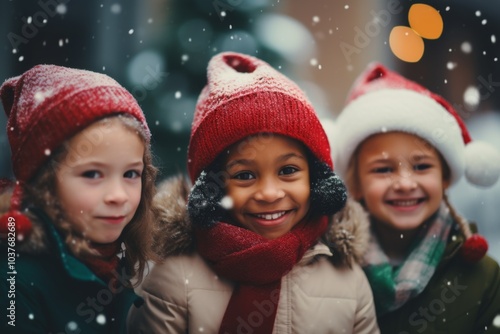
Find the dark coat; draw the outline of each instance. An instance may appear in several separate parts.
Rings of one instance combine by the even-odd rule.
[[[8,249],[4,241],[1,245],[0,270],[0,305],[2,322],[0,326],[0,333],[125,333],[126,316],[130,307],[134,301],[140,303],[141,299],[130,289],[119,283],[115,293],[85,265],[70,253],[62,238],[53,225],[45,217],[33,223],[33,231],[26,240],[16,243],[15,251],[17,256],[10,269],[7,257]],[[119,279],[128,279],[121,266],[118,272]]]
[[[463,239],[455,232],[451,236],[446,248],[443,259],[429,283],[421,294],[408,302],[401,308],[378,318],[381,333],[394,334],[432,333],[439,334],[443,333],[462,334],[500,333],[500,269],[498,263],[486,255],[481,261],[474,264],[465,264],[458,253]]]

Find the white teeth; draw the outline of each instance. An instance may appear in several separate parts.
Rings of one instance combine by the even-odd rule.
[[[256,216],[263,219],[268,220],[274,220],[279,218],[285,214],[286,212],[287,211],[283,211],[281,212],[270,214],[257,214]]]
[[[414,199],[416,200],[404,200],[392,201],[393,204],[397,206],[412,206],[417,204],[418,202],[418,200]]]

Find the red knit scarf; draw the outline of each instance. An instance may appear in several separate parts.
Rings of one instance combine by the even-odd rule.
[[[81,261],[88,266],[93,273],[107,283],[111,281],[116,279],[114,273],[118,267],[119,259],[117,255],[120,250],[120,242],[117,241],[112,243],[106,244],[99,244],[93,243],[90,245],[92,249],[96,250],[101,256],[85,256],[81,258]]]
[[[235,333],[249,327],[259,333],[272,333],[279,299],[281,284],[281,278],[286,275],[327,229],[328,220],[326,216],[314,220],[302,222],[294,227],[291,231],[276,239],[269,240],[249,230],[222,222],[216,223],[212,228],[195,228],[196,236],[199,253],[212,267],[217,274],[236,283],[235,288],[225,312],[220,329],[218,334]]]

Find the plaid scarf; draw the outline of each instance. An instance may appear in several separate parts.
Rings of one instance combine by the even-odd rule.
[[[240,321],[249,321],[258,333],[272,333],[279,299],[281,284],[281,278],[291,270],[309,248],[314,245],[327,228],[329,219],[325,216],[312,220],[305,220],[294,227],[291,231],[276,239],[269,240],[249,230],[223,222],[219,222],[208,228],[195,227],[198,250],[201,256],[210,263],[215,272],[219,275],[236,283],[235,287],[223,318],[219,333],[236,333],[241,326]],[[255,320],[254,314],[259,314],[261,321]]]
[[[438,211],[426,221],[416,236],[411,245],[404,262],[394,267],[389,263],[389,259],[383,251],[372,229],[368,250],[365,254],[363,268],[373,290],[377,317],[399,308],[412,298],[420,294],[429,282],[442,258],[453,221],[446,206],[442,205]]]

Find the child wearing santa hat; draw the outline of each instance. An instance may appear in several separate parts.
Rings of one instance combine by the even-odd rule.
[[[372,296],[366,277],[355,260],[362,250],[362,234],[368,231],[350,217],[351,211],[346,209],[333,220],[332,215],[344,207],[346,199],[345,187],[334,173],[328,140],[312,106],[298,86],[264,62],[251,56],[231,52],[215,55],[208,64],[208,81],[199,98],[193,122],[188,153],[188,172],[194,185],[191,190],[181,183],[170,182],[160,187],[156,201],[161,210],[162,229],[157,235],[155,247],[164,259],[163,263],[154,267],[141,286],[145,304],[139,308],[132,307],[129,317],[129,330],[135,333],[192,333],[196,332],[221,333],[378,333]],[[362,209],[353,205],[350,210]]]
[[[143,112],[131,94],[114,80],[104,74],[52,65],[38,65],[19,76],[6,80],[0,88],[0,96],[8,119],[7,132],[11,148],[13,169],[16,179],[15,183],[2,182],[2,192],[0,196],[0,242],[2,251],[0,281],[2,320],[1,333],[124,333],[127,312],[133,302],[141,299],[134,293],[131,280],[136,278],[139,283],[148,260],[156,258],[150,248],[152,213],[151,209],[156,171],[151,162],[150,133]]]
[[[472,141],[462,120],[450,104],[441,97],[379,64],[371,64],[352,86],[347,105],[338,117],[332,134],[333,152],[339,174],[345,181],[351,196],[360,202],[368,213],[371,224],[371,237],[363,261],[363,267],[373,290],[379,324],[382,333],[500,333],[500,270],[498,264],[485,254],[488,246],[485,239],[474,232],[474,228],[451,206],[446,197],[446,190],[464,174],[471,183],[485,187],[496,183],[500,172],[500,158],[498,152],[486,143]]]

